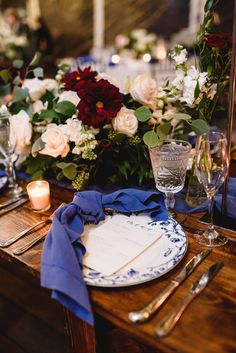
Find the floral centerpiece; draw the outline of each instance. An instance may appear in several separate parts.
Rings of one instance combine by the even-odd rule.
[[[149,54],[151,58],[152,57],[156,58],[156,53],[157,49],[158,39],[155,33],[150,33],[145,29],[136,29],[129,32],[118,34],[115,39],[115,48],[117,52],[122,58],[129,59],[142,59],[145,54]]]
[[[219,105],[219,98],[226,89],[229,81],[228,72],[230,61],[229,46],[217,47],[211,41],[217,37],[212,37],[211,14],[212,1],[207,1],[206,15],[199,33],[200,58],[196,66],[188,67],[187,52],[182,46],[176,46],[169,55],[176,68],[176,78],[162,87],[157,87],[155,79],[147,75],[140,75],[132,80],[126,80],[126,92],[121,92],[112,78],[87,68],[70,72],[68,66],[61,65],[54,79],[43,79],[43,70],[38,65],[38,54],[25,70],[21,69],[23,64],[20,60],[14,61],[12,68],[0,70],[0,87],[9,90],[3,99],[12,115],[11,120],[12,140],[16,153],[20,155],[21,167],[35,179],[46,177],[71,181],[74,188],[78,190],[91,183],[101,184],[108,180],[120,185],[154,184],[148,149],[162,143],[167,136],[187,139],[189,132],[193,131],[198,134],[208,131],[208,125],[212,114]]]

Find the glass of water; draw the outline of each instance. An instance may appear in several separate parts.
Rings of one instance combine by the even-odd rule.
[[[150,157],[155,181],[156,187],[159,191],[165,193],[165,202],[167,210],[170,211],[174,208],[175,201],[174,194],[182,190],[184,186],[186,174],[189,158],[190,152],[192,147],[190,143],[180,140],[169,139],[163,141],[162,145],[149,149]]]

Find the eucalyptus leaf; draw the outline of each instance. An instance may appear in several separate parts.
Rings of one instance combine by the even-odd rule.
[[[18,75],[14,78],[13,83],[15,86],[19,86],[21,83],[21,79],[19,75]]]
[[[17,60],[14,60],[12,64],[14,68],[15,68],[19,69],[23,67],[24,61],[20,59],[15,59]]]
[[[135,111],[135,115],[140,122],[144,122],[148,121],[151,118],[152,114],[151,110],[149,108],[145,107],[141,107],[139,108]]]
[[[170,122],[166,122],[168,123],[165,123],[157,127],[156,132],[156,133],[159,137],[159,139],[163,139],[166,138],[166,137],[170,131],[170,130],[172,126]]]
[[[39,115],[40,119],[45,120],[43,119],[50,120],[51,120],[58,117],[57,113],[52,109],[47,109],[49,110],[42,110],[40,114]]]
[[[23,100],[27,97],[29,92],[28,88],[23,88],[16,86],[15,86],[13,90],[13,100],[11,101],[16,102]]]
[[[39,67],[38,67],[34,69],[33,72],[34,76],[38,78],[42,78],[44,75],[44,73],[43,68]]]
[[[62,114],[69,117],[75,114],[76,114],[76,106],[72,103],[68,101],[64,101],[57,103],[55,107],[55,111],[58,113]]]
[[[151,147],[155,147],[160,144],[160,139],[158,135],[155,131],[149,131],[145,133],[143,137],[143,140],[146,145],[151,148]]]
[[[42,54],[40,52],[36,52],[33,58],[29,64],[29,67],[34,66],[36,66],[39,62],[41,58]]]
[[[11,77],[11,72],[9,70],[5,69],[4,69],[0,71],[0,77],[2,78],[5,83],[6,83],[10,80],[12,76]]]
[[[59,162],[61,163],[57,163],[57,167],[58,167],[63,170],[62,171],[63,175],[70,180],[74,180],[77,174],[77,165],[75,163],[71,163]]]
[[[171,117],[171,118],[183,120],[190,120],[191,118],[192,117],[188,114],[182,113],[176,113],[169,116]]]
[[[31,152],[33,156],[36,156],[37,153],[44,148],[45,144],[42,140],[40,136],[34,143],[32,147],[32,148]]]
[[[207,122],[202,119],[195,119],[197,120],[193,120],[191,124],[192,130],[198,135],[200,135],[204,133],[208,133],[209,131],[209,127],[207,123]]]

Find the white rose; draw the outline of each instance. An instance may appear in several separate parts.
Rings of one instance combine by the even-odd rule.
[[[47,104],[44,104],[41,100],[37,100],[37,101],[33,103],[33,112],[35,113],[39,113],[43,110],[47,109]]]
[[[45,91],[45,86],[42,80],[39,80],[38,78],[35,78],[31,79],[26,79],[23,84],[22,87],[24,88],[28,88],[29,92],[29,95],[32,101],[36,101],[40,99],[42,97],[46,90]]]
[[[133,99],[144,105],[151,105],[155,102],[156,86],[156,81],[148,75],[147,74],[144,74],[137,76],[133,82],[131,84],[130,89],[130,93]]]
[[[45,89],[51,92],[54,92],[58,90],[58,84],[56,80],[52,79],[44,79],[43,82]]]
[[[112,120],[112,124],[115,131],[125,134],[129,136],[133,136],[137,131],[138,127],[138,121],[135,115],[134,116],[134,111],[126,108],[127,107],[122,107],[115,118]]]
[[[25,111],[21,110],[18,114],[14,115],[11,116],[10,121],[10,142],[14,149],[15,153],[19,155],[23,153],[24,153],[25,147],[31,143],[32,131],[32,125],[31,125],[29,116]]]
[[[59,98],[58,103],[64,101],[68,101],[72,103],[76,106],[77,106],[80,101],[80,99],[77,94],[76,92],[72,91],[64,91],[63,93],[59,95]]]
[[[64,134],[62,129],[60,125],[53,124],[49,124],[46,130],[41,136],[42,140],[45,144],[44,148],[39,152],[42,154],[48,155],[56,158],[57,157],[59,156],[64,157],[68,154],[69,150],[68,140],[66,135]]]

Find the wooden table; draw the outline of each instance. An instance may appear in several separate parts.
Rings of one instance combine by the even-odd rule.
[[[89,291],[93,309],[96,316],[104,319],[119,328],[144,345],[159,352],[168,353],[180,352],[185,353],[232,353],[236,351],[236,282],[235,278],[236,260],[236,232],[223,229],[222,231],[230,240],[226,246],[213,250],[211,254],[177,290],[154,318],[148,322],[139,325],[130,323],[127,317],[129,311],[138,309],[150,301],[155,294],[159,293],[191,257],[204,249],[192,240],[192,230],[206,227],[198,219],[200,215],[187,216],[183,224],[189,239],[189,248],[182,262],[168,274],[160,278],[144,284],[125,288],[105,289],[89,287]],[[225,265],[207,288],[194,300],[183,315],[173,332],[167,337],[162,339],[155,336],[154,329],[159,320],[180,300],[197,277],[212,264],[222,261]],[[42,242],[38,244],[21,256],[13,256],[12,251],[16,246],[27,242],[27,237],[7,248],[0,249],[0,260],[1,268],[14,274],[16,283],[18,278],[22,278],[29,284],[37,287],[37,291],[41,292],[49,298],[49,292],[39,287],[40,269],[40,259],[42,248]],[[92,353],[96,352],[95,334],[94,329],[84,323],[65,309],[67,325],[74,353]],[[42,215],[32,213],[28,202],[25,205],[1,217],[0,222],[1,227],[0,240],[6,239],[10,235],[24,228],[41,219]],[[52,208],[48,214],[58,206],[62,201],[69,202],[72,198],[72,192],[52,186]],[[55,301],[49,300],[49,305],[56,306]],[[59,303],[54,312],[60,309]],[[60,318],[63,321],[63,315],[59,314]],[[2,290],[7,292],[7,287]]]

